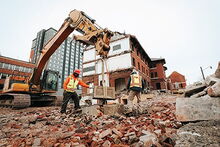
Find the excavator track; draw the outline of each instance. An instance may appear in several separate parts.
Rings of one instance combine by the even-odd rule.
[[[8,94],[6,93],[4,94],[0,94],[0,106],[12,107],[13,108],[22,108],[29,107],[31,104],[31,96],[28,94],[20,94],[12,93]]]

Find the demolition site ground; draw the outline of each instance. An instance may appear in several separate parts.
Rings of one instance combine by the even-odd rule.
[[[69,147],[73,146],[82,147],[96,146],[113,147],[126,147],[131,146],[136,147],[165,146],[169,147],[176,146],[220,146],[220,121],[214,120],[208,121],[186,122],[182,123],[177,121],[175,113],[176,110],[175,105],[177,96],[169,95],[163,95],[144,100],[133,108],[132,112],[128,112],[126,109],[122,109],[120,104],[114,104],[101,107],[99,106],[90,106],[82,108],[82,112],[78,113],[60,114],[60,107],[33,107],[19,110],[15,110],[8,108],[0,108],[0,147],[40,146],[53,147]],[[68,110],[72,109],[72,105],[69,105]]]

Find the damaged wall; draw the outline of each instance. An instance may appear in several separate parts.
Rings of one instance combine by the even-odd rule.
[[[116,90],[122,90],[126,88],[127,82],[129,77],[132,70],[133,69],[137,70],[142,77],[145,82],[145,88],[150,86],[151,82],[150,73],[151,72],[149,66],[152,62],[150,58],[145,51],[135,36],[129,35],[122,35],[116,36],[118,35],[112,37],[115,39],[112,39],[110,45],[111,49],[109,52],[108,58],[106,61],[106,65],[104,69],[105,73],[109,75],[109,82],[110,80],[109,86],[116,87]],[[83,71],[83,81],[87,81],[91,80],[95,78],[96,83],[93,85],[100,85],[101,77],[100,75],[102,71],[102,63],[99,57],[95,53],[95,47],[91,47],[84,50]],[[158,68],[156,69],[160,78],[159,79],[161,89],[166,89],[166,84],[164,83],[165,79],[165,70],[163,64],[158,64]],[[165,62],[165,59],[162,60]]]

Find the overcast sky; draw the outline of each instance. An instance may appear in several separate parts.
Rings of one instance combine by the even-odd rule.
[[[113,31],[117,31],[135,35],[149,56],[153,58],[161,57],[166,59],[166,65],[168,69],[165,74],[169,76],[174,70],[186,76],[187,83],[192,83],[202,79],[200,65],[204,70],[206,76],[214,72],[220,59],[220,0],[134,0],[110,0],[106,1],[102,0],[20,0],[0,0],[0,54],[4,56],[15,58],[28,61],[30,51],[32,42],[38,32],[42,29],[47,29],[51,27],[58,29],[71,10],[76,9],[84,11],[91,17],[95,19],[97,23],[104,28],[106,27]],[[213,69],[205,68],[212,65]]]

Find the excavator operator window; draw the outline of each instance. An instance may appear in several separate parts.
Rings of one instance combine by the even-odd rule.
[[[44,72],[43,80],[42,81],[43,85],[43,89],[46,90],[57,91],[58,87],[58,83],[59,73],[54,71],[52,71],[48,70]]]
[[[57,86],[57,79],[56,75],[49,73],[48,75],[47,84],[49,89],[55,90]]]

